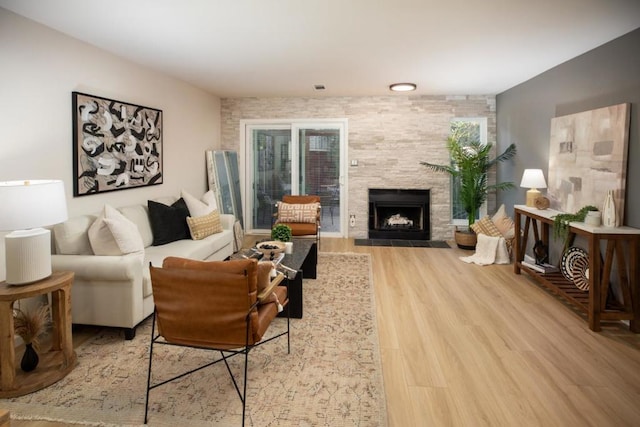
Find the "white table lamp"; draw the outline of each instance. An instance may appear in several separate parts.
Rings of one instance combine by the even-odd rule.
[[[526,206],[531,207],[535,207],[535,199],[541,195],[541,192],[537,188],[546,188],[547,186],[543,173],[542,169],[525,169],[523,174],[521,184],[520,182],[520,187],[529,188],[526,194]]]
[[[29,181],[10,181],[0,182],[0,230],[13,231],[5,236],[6,276],[6,283],[14,285],[22,285],[35,282],[48,277],[52,274],[51,263],[51,232],[47,229],[39,228],[63,222],[68,218],[64,186],[63,182],[59,180],[33,180]]]

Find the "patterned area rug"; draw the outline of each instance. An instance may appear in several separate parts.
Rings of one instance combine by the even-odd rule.
[[[317,280],[304,279],[304,318],[291,320],[291,354],[286,353],[286,336],[251,351],[249,355],[249,373],[246,426],[387,426],[387,420],[372,288],[370,255],[364,254],[319,253]],[[59,420],[66,423],[103,426],[143,424],[146,375],[151,322],[147,320],[138,330],[135,340],[125,341],[120,333],[111,329],[103,330],[77,349],[79,364],[68,376],[50,387],[23,397],[0,400],[0,407],[10,410],[13,419]],[[241,426],[241,403],[223,364],[218,364],[151,391],[149,426]],[[160,358],[154,358],[154,372],[180,372],[184,368],[194,367],[214,355],[210,352],[161,346]],[[276,319],[269,331],[274,333],[286,327],[286,319]],[[241,361],[232,359],[232,369],[238,373],[241,368]]]

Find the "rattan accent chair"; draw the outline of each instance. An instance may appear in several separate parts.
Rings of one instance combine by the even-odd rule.
[[[271,286],[267,289],[259,290],[258,263],[254,259],[243,259],[224,261],[198,261],[174,257],[164,259],[162,268],[150,266],[155,308],[153,315],[145,407],[145,424],[147,424],[150,390],[220,362],[224,363],[242,403],[242,426],[245,421],[248,360],[250,349],[287,335],[287,352],[290,353],[288,290],[286,286],[278,286],[282,280],[281,274],[269,282],[268,271],[266,279]],[[197,348],[220,352],[204,365],[168,379],[152,379],[153,358],[159,344]],[[267,339],[262,339],[274,318],[283,307],[286,314],[286,330],[278,333]],[[243,378],[236,378],[228,363],[228,359],[235,356],[244,356]],[[162,373],[154,373],[153,377],[161,377]]]

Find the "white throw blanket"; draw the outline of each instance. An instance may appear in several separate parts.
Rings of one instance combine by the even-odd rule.
[[[460,257],[461,260],[467,263],[474,263],[480,265],[501,264],[509,264],[510,260],[504,237],[494,237],[483,234],[478,234],[477,237],[476,251],[474,255],[465,257]]]

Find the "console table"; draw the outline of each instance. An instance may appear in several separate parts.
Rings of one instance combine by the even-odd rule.
[[[76,363],[76,355],[73,349],[72,340],[71,301],[71,288],[74,276],[74,272],[54,272],[51,276],[31,284],[20,286],[9,285],[4,282],[0,283],[0,398],[16,397],[36,391],[52,384],[66,376],[74,367]],[[34,371],[25,373],[16,367],[15,337],[13,311],[13,305],[15,301],[45,294],[51,294],[51,315],[53,326],[51,348],[47,351],[39,351],[40,362]]]
[[[596,332],[601,330],[601,320],[629,320],[631,332],[640,333],[640,269],[638,255],[640,251],[640,229],[625,226],[613,228],[598,226],[591,226],[585,223],[571,222],[569,228],[569,243],[573,242],[577,234],[587,239],[589,258],[589,292],[579,289],[559,272],[542,274],[536,272],[522,264],[531,228],[536,241],[541,240],[548,246],[550,229],[553,223],[553,217],[561,212],[548,209],[542,210],[522,205],[515,205],[515,233],[516,237],[514,271],[516,275],[524,271],[537,281],[587,314],[589,328]],[[622,293],[623,300],[622,304],[607,299],[611,276],[614,272],[614,259],[617,267],[617,277]],[[605,245],[604,255],[601,250],[601,241]],[[522,217],[525,218],[524,230],[522,230]]]

